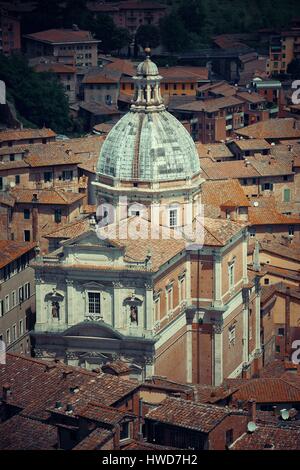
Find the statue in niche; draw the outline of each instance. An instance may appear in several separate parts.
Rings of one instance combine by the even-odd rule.
[[[59,319],[59,316],[60,306],[58,301],[52,301],[52,317],[55,318]]]
[[[138,324],[138,307],[135,305],[131,305],[130,310],[130,319],[131,323],[135,323]]]

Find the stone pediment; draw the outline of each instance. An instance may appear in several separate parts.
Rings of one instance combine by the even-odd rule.
[[[113,242],[103,239],[99,238],[95,230],[92,229],[80,235],[71,239],[67,240],[64,242],[62,242],[62,245],[67,247],[76,246],[96,246],[103,247],[116,248],[123,249],[118,245],[113,243]]]
[[[88,322],[82,322],[69,328],[64,332],[64,336],[91,337],[104,338],[120,340],[124,339],[123,335],[115,330],[110,326],[102,321],[90,321]]]

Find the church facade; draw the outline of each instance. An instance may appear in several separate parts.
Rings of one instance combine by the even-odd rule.
[[[36,283],[37,320],[33,338],[36,357],[57,358],[70,364],[94,368],[118,358],[135,365],[140,377],[162,375],[176,381],[219,385],[225,378],[254,374],[259,369],[261,357],[260,334],[260,298],[259,277],[247,278],[247,228],[245,224],[229,220],[200,217],[201,187],[202,181],[198,155],[194,143],[182,125],[166,111],[160,93],[160,77],[156,66],[149,57],[137,67],[135,94],[130,112],[119,121],[109,134],[102,146],[94,185],[99,208],[97,212],[98,224],[91,218],[90,228],[83,233],[62,243],[60,248],[49,255],[38,257],[35,263]],[[197,220],[196,236],[201,235],[201,243],[194,244],[182,231],[187,221],[193,225]],[[107,232],[102,237],[105,224],[116,229]],[[144,234],[133,238],[129,233]],[[161,235],[167,227],[168,237]],[[154,223],[156,236],[152,236]]]

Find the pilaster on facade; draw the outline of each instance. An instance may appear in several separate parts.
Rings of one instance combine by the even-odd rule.
[[[74,281],[71,279],[66,279],[67,300],[66,306],[67,310],[66,315],[67,315],[66,322],[68,326],[74,325],[80,321],[77,317],[76,312],[74,285]]]
[[[154,323],[153,314],[154,316],[153,307],[153,285],[150,283],[145,283],[145,288],[146,292],[145,299],[145,313],[144,326],[146,330],[152,331]]]
[[[261,328],[261,317],[260,313],[261,303],[261,295],[260,278],[257,276],[255,280],[255,292],[256,296],[255,301],[255,310],[256,314],[255,323],[255,343],[256,351],[259,355],[261,352],[261,336],[260,332]]]
[[[221,253],[216,252],[215,251],[213,255],[214,265],[214,294],[213,305],[216,306],[221,306],[223,302],[222,301],[222,257]]]
[[[223,381],[223,322],[218,322],[213,325],[213,364],[214,368],[213,381],[213,385],[216,386],[220,385]]]
[[[122,283],[118,282],[113,282],[113,308],[112,323],[112,327],[118,329],[119,329],[123,328],[123,324],[121,321],[121,300],[120,291],[123,287]]]
[[[248,283],[248,279],[247,260],[248,242],[248,236],[246,231],[243,236],[242,248],[242,252],[243,274],[243,283],[246,284]]]

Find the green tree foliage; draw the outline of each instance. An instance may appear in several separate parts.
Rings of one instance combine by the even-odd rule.
[[[53,75],[48,73],[37,73],[27,65],[26,61],[22,57],[18,56],[6,57],[0,54],[0,79],[5,81],[7,87],[8,93],[14,103],[19,114],[26,121],[38,127],[47,126],[58,132],[65,132],[70,129],[71,123],[69,117],[68,100],[61,85]]]
[[[177,12],[173,12],[167,16],[163,17],[160,22],[161,39],[163,44],[169,52],[175,52],[182,51],[190,46],[189,35],[180,17]]]
[[[292,77],[293,78],[299,79],[300,77],[300,59],[294,59],[288,66],[287,71]]]
[[[144,48],[147,46],[154,48],[158,47],[160,44],[160,32],[158,28],[156,26],[152,25],[141,25],[138,29],[135,37],[136,43],[140,46]]]

